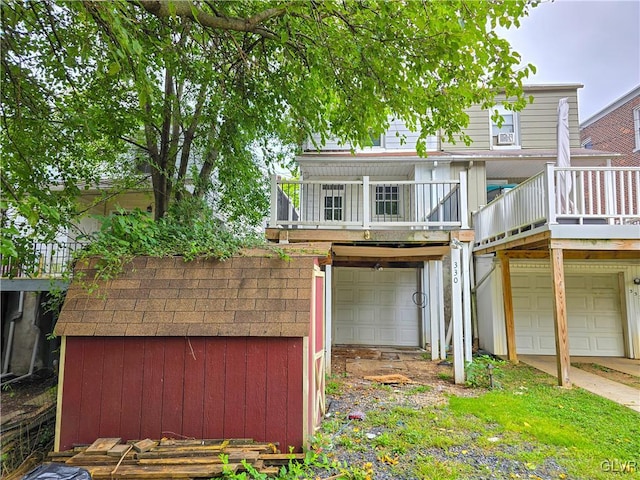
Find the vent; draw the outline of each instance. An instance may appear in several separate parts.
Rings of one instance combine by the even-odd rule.
[[[511,145],[515,143],[515,137],[514,133],[498,133],[498,145]]]

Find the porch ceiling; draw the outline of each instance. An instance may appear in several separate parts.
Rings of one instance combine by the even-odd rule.
[[[303,178],[308,180],[319,177],[341,177],[360,178],[366,175],[372,177],[391,178],[395,177],[408,178],[413,175],[415,162],[400,161],[397,159],[388,159],[383,162],[373,162],[353,163],[353,159],[348,159],[342,158],[329,161],[315,161],[312,163],[300,163],[300,168]]]

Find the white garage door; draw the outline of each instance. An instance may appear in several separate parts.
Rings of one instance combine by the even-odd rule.
[[[419,310],[413,301],[414,294],[418,289],[418,277],[416,269],[385,269],[381,271],[375,271],[369,268],[344,268],[336,267],[334,271],[334,312],[333,321],[334,329],[333,336],[335,344],[383,345],[398,346],[419,346]]]
[[[585,274],[565,274],[570,355],[614,356],[624,356],[624,346],[617,274],[596,274],[584,272]],[[512,277],[512,287],[516,335],[516,351],[521,354],[532,354],[555,355],[555,341],[551,276],[550,272],[513,272]]]

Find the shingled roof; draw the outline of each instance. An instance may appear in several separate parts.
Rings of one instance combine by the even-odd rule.
[[[327,257],[331,245],[327,243],[305,244],[280,245],[283,255],[268,249],[245,250],[225,261],[202,259],[186,261],[181,257],[137,257],[125,266],[122,273],[115,279],[98,282],[97,291],[88,292],[79,278],[93,278],[95,261],[76,266],[76,278],[70,286],[55,329],[57,336],[271,336],[298,337],[308,335],[310,318],[313,271],[319,257]]]

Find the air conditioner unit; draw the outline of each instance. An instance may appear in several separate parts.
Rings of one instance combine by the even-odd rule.
[[[511,145],[515,143],[515,137],[514,133],[498,133],[498,145]]]

